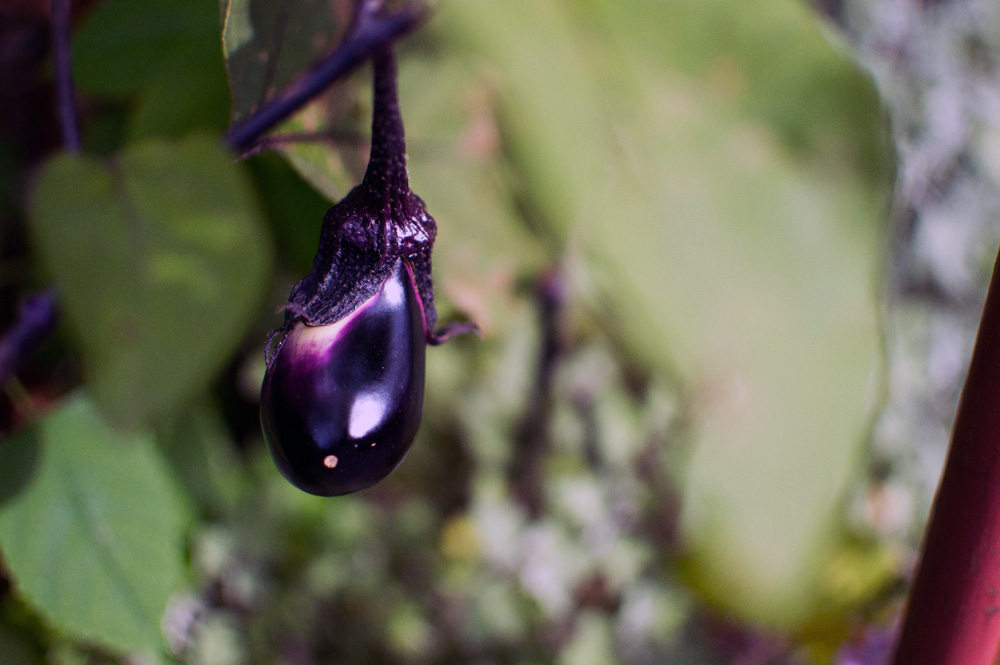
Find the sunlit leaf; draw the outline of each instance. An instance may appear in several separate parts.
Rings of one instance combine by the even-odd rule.
[[[121,434],[110,428],[84,396],[78,394],[32,429],[4,442],[0,449],[0,486],[12,483],[23,469],[15,460],[27,457],[25,449],[37,449],[39,460],[29,485],[0,505],[0,551],[21,595],[55,627],[77,638],[124,652],[159,653],[162,648],[160,623],[169,595],[182,584],[184,512],[161,459],[157,456],[152,437],[145,433]]]
[[[87,381],[98,404],[118,421],[136,423],[172,412],[206,385],[241,339],[260,304],[270,265],[270,249],[257,206],[242,169],[220,145],[210,138],[194,137],[176,143],[152,142],[135,144],[110,163],[67,154],[56,158],[43,168],[32,196],[32,229],[38,250],[55,281],[62,306],[82,348]]]
[[[345,85],[314,103],[280,126],[277,133],[288,138],[277,145],[277,149],[299,173],[302,177],[331,202],[341,199],[363,176],[366,154],[362,156],[355,140],[337,141],[330,130],[331,123],[341,123],[349,113],[338,104],[330,103],[335,101],[348,103],[355,99],[356,86]],[[367,148],[367,140],[364,140],[364,152]]]

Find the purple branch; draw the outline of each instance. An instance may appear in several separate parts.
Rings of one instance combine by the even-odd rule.
[[[53,290],[49,289],[26,298],[21,304],[18,316],[13,325],[0,339],[0,386],[5,384],[25,358],[35,351],[54,330],[57,318],[55,295]]]
[[[260,137],[308,103],[334,82],[350,73],[370,57],[415,27],[425,17],[425,12],[414,6],[408,6],[390,14],[381,14],[381,2],[361,0],[357,3],[354,17],[340,44],[308,71],[254,111],[248,117],[232,126],[225,137],[230,148],[241,154],[251,151]]]
[[[75,108],[70,46],[71,18],[71,0],[50,0],[52,20],[53,63],[57,103],[64,146],[70,152],[80,152],[81,143]]]
[[[1000,643],[1000,451],[997,444],[1000,434],[1000,262],[998,255],[985,304],[965,384],[962,391],[945,468],[938,487],[894,658],[893,665],[994,665]]]

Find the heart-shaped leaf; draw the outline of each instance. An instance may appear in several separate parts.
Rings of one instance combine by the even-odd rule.
[[[60,155],[42,168],[31,199],[32,230],[39,253],[55,281],[62,307],[81,344],[87,383],[101,408],[122,423],[137,423],[171,413],[208,383],[242,338],[261,301],[269,271],[271,250],[253,192],[242,169],[214,139],[194,136],[179,142],[139,142],[108,163],[82,156]]]

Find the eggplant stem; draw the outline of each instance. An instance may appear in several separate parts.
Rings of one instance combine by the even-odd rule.
[[[407,192],[409,188],[406,166],[405,133],[398,103],[396,58],[392,46],[387,46],[374,55],[372,141],[368,166],[363,180],[365,188],[384,195],[396,192]]]

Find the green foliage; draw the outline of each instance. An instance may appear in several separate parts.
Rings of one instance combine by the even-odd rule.
[[[335,35],[344,30],[351,11],[351,3],[341,0],[330,2],[270,2],[266,0],[220,0],[222,19],[222,41],[233,94],[233,112],[235,117],[242,117],[274,92],[290,82],[333,45]]]
[[[523,176],[513,184],[530,203],[536,228],[558,245],[579,247],[591,285],[591,307],[634,359],[680,379],[695,396],[691,411],[693,447],[688,466],[677,471],[684,490],[682,524],[691,548],[690,580],[726,608],[774,625],[795,625],[820,605],[819,582],[841,544],[829,536],[840,519],[838,501],[847,491],[878,395],[879,339],[874,292],[882,243],[883,190],[873,187],[868,174],[885,168],[870,163],[878,106],[870,84],[821,37],[812,16],[795,2],[690,4],[593,2],[569,15],[583,18],[589,30],[577,30],[558,2],[494,3],[469,0],[444,7],[437,25],[444,47],[436,51],[423,79],[410,72],[402,108],[435,104],[451,114],[459,98],[422,89],[441,70],[457,90],[495,87],[497,127],[508,151],[491,157]],[[451,190],[474,191],[481,207],[488,198],[467,173],[441,178],[444,159],[424,160],[412,159],[413,180],[436,211],[438,201],[459,199]],[[836,106],[812,99],[802,83],[819,71],[842,92]],[[488,237],[499,225],[467,215],[444,238]],[[767,67],[759,53],[780,34],[797,57]],[[669,45],[675,31],[698,43],[696,52]],[[451,59],[480,58],[478,67],[451,65]],[[860,106],[866,109],[863,131],[853,133]],[[438,194],[434,184],[443,182],[450,191]],[[649,26],[669,26],[666,37]],[[509,241],[486,247],[514,247]]]
[[[169,421],[157,428],[157,438],[160,450],[189,499],[202,515],[209,517],[227,514],[234,509],[245,484],[245,471],[231,444],[228,432],[216,405],[211,403],[184,410]]]
[[[178,137],[196,128],[222,132],[228,121],[226,85],[215,11],[211,3],[198,0],[176,0],[151,4],[140,0],[114,0],[99,5],[76,32],[73,39],[74,79],[83,91],[126,102],[134,109],[126,128],[129,137]]]
[[[107,424],[83,395],[72,397],[35,427],[0,445],[0,486],[9,487],[30,478],[27,488],[0,503],[0,550],[17,583],[18,592],[58,629],[85,641],[124,651],[155,655],[163,649],[159,626],[169,595],[177,590],[184,577],[182,549],[186,518],[171,478],[166,474],[151,437],[146,433],[120,434]]]
[[[259,155],[247,163],[256,180],[262,199],[262,204],[282,259],[299,274],[304,274],[311,268],[324,215],[330,206],[330,201],[308,184],[277,154]]]
[[[891,551],[848,534],[841,511],[881,383],[875,295],[889,162],[875,95],[867,80],[821,33],[815,17],[794,0],[579,0],[450,0],[400,48],[400,97],[407,130],[411,183],[439,224],[434,276],[442,319],[470,316],[484,334],[429,350],[425,421],[411,455],[388,480],[361,495],[329,500],[303,495],[280,478],[261,444],[255,402],[263,371],[263,343],[292,284],[308,271],[326,205],[350,189],[364,167],[370,91],[366,72],[334,88],[279,129],[309,135],[241,164],[216,141],[227,117],[241,118],[329,47],[346,23],[350,3],[259,0],[205,0],[107,0],[87,14],[73,38],[78,90],[93,110],[84,137],[108,157],[57,155],[36,172],[26,206],[35,261],[54,282],[85,387],[0,447],[0,551],[15,590],[59,637],[31,627],[53,663],[121,662],[139,653],[192,665],[315,663],[721,663],[727,658],[698,629],[713,620],[704,605],[807,641],[828,657],[844,637],[848,613],[870,599],[899,563]],[[0,611],[0,656],[23,628]]]
[[[345,30],[352,11],[350,1],[280,3],[267,0],[221,0],[223,28],[223,46],[233,103],[233,118],[243,118],[272,94],[295,79],[335,44],[335,37]],[[357,94],[364,86],[342,84],[310,103],[306,109],[282,124],[277,133],[308,137],[303,140],[280,143],[278,149],[314,187],[331,201],[336,201],[346,194],[363,171],[366,155],[346,145],[336,145],[332,140],[320,141],[319,137],[336,135],[337,130],[347,134],[362,134],[367,131],[356,106]]]
[[[73,73],[75,82],[82,90],[123,99],[146,90],[155,80],[162,68],[175,58],[184,58],[188,47],[200,38],[211,38],[218,44],[215,10],[210,4],[196,0],[180,0],[151,4],[136,0],[114,0],[99,5],[88,16],[86,22],[73,34]]]
[[[107,164],[89,157],[62,155],[49,162],[40,174],[32,198],[33,232],[39,254],[55,281],[63,307],[84,352],[88,383],[99,406],[121,423],[136,424],[174,412],[206,386],[238,344],[258,307],[270,266],[270,249],[252,191],[241,169],[214,139],[197,136],[174,142],[136,142]]]
[[[16,636],[5,630],[0,629],[0,654],[3,654],[5,665],[39,665],[40,660],[24,642]]]

